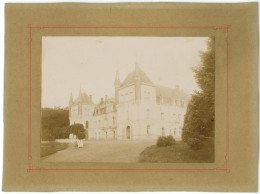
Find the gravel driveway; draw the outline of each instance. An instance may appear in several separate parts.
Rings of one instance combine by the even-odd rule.
[[[120,162],[118,163],[125,162],[138,162],[138,157],[141,152],[147,147],[155,144],[157,140],[132,140],[128,141],[118,140],[112,140],[108,141],[84,141],[84,148],[77,148],[70,145],[68,149],[63,150],[51,155],[41,158],[41,162]]]

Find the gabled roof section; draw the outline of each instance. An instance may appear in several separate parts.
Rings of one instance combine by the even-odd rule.
[[[93,115],[104,114],[112,112],[115,112],[116,111],[115,100],[114,98],[108,98],[104,100],[103,99],[102,97],[100,101],[97,105],[96,104]]]
[[[186,94],[183,90],[182,91],[179,87],[171,88],[163,86],[157,85],[156,88],[156,92],[157,102],[162,96],[164,104],[165,103],[168,104],[172,103],[172,100],[181,100],[188,101],[190,99],[190,95]]]
[[[92,100],[87,94],[83,92],[82,94],[81,90],[77,99],[76,99],[74,103],[79,103],[80,102],[84,104],[95,105]]]

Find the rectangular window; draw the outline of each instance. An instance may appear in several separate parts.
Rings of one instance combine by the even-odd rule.
[[[150,119],[150,111],[151,110],[147,109],[146,114],[146,119]]]
[[[161,113],[161,120],[164,120],[164,113]]]
[[[165,136],[165,130],[166,129],[162,128],[162,136]]]

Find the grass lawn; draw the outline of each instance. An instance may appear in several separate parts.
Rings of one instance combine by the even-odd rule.
[[[64,143],[54,142],[50,142],[46,143],[41,143],[41,157],[47,156],[55,153],[58,151],[63,150],[67,148],[68,148],[68,144]]]
[[[139,158],[139,162],[154,163],[207,163],[214,162],[214,152],[213,148],[205,147],[200,150],[196,151],[190,149],[187,144],[181,141],[176,141],[176,145],[163,147],[158,147],[155,145],[148,147],[140,154]]]

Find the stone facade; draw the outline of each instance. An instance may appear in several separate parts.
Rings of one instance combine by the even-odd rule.
[[[184,117],[189,99],[189,96],[182,91],[177,85],[175,88],[169,88],[162,86],[155,85],[139,67],[136,62],[135,70],[128,75],[123,82],[121,82],[117,71],[114,84],[115,88],[115,94],[114,98],[102,98],[96,106],[92,101],[91,97],[80,91],[79,96],[76,101],[73,102],[72,95],[70,101],[70,124],[77,123],[83,124],[88,131],[88,135],[89,139],[112,139],[127,140],[153,138],[163,135],[171,135],[177,139],[181,139],[182,130]]]

